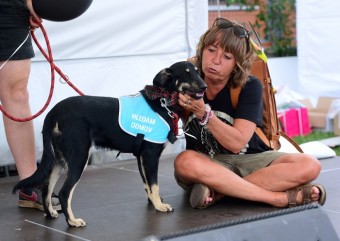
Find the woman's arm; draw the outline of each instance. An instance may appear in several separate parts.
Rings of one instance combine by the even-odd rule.
[[[252,121],[241,118],[235,118],[232,126],[222,121],[213,114],[206,124],[206,126],[211,133],[220,144],[225,148],[230,151],[234,153],[238,153],[244,148],[251,138],[256,128],[256,124]],[[192,112],[198,119],[202,119],[205,115],[206,107],[203,99],[197,100],[192,99],[188,95],[179,94],[179,103],[184,109],[186,111]],[[191,100],[189,105],[188,102],[189,98]]]
[[[34,28],[38,28],[40,26],[35,22],[37,22],[41,23],[42,21],[42,20],[35,12],[33,8],[32,0],[27,0],[26,3],[27,7],[29,10],[31,15],[30,18],[30,25],[34,30]]]
[[[234,119],[233,126],[228,125],[215,116],[213,116],[206,125],[208,129],[218,142],[225,148],[230,151],[234,153],[239,153],[247,144],[254,133],[256,128],[256,124],[250,121],[243,119]]]

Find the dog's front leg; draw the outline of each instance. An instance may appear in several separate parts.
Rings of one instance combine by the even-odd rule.
[[[173,209],[170,204],[164,203],[163,203],[161,198],[159,194],[159,186],[158,184],[154,184],[150,186],[147,184],[145,184],[145,189],[147,193],[148,199],[152,202],[154,206],[157,211],[165,212],[169,212],[173,211]]]
[[[158,176],[158,166],[159,158],[153,156],[153,158],[147,158],[146,160],[147,155],[142,155],[141,157],[137,157],[139,168],[140,173],[142,177],[144,184],[144,188],[146,192],[148,200],[152,203],[157,211],[166,212],[174,211],[170,204],[163,203],[159,193]]]

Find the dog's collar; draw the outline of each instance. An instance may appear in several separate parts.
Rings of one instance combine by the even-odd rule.
[[[166,106],[173,106],[177,103],[178,97],[178,92],[174,91],[175,92],[170,93],[162,88],[156,86],[150,85],[146,85],[144,89],[147,97],[152,100],[159,98],[164,98],[166,101]]]
[[[176,136],[178,135],[178,115],[174,112],[169,109],[168,110],[168,106],[173,106],[177,103],[178,97],[178,92],[173,91],[175,92],[170,93],[159,87],[158,87],[151,85],[146,85],[143,92],[147,98],[151,100],[160,99],[161,106],[167,110],[167,113],[171,120],[171,129],[168,136],[168,140],[172,143],[173,143],[177,140]]]

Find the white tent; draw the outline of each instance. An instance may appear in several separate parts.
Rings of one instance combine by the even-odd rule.
[[[89,9],[82,15],[76,19],[65,22],[56,22],[44,21],[43,25],[48,34],[52,49],[55,63],[78,89],[87,95],[112,96],[118,96],[136,93],[147,84],[151,84],[154,76],[162,69],[169,66],[175,62],[185,60],[194,54],[196,45],[200,36],[208,28],[208,4],[206,0],[146,0],[142,1],[130,0],[120,1],[100,0],[93,2]],[[50,66],[36,47],[36,56],[33,63],[30,78],[30,99],[33,113],[37,113],[43,106],[48,97],[50,86]],[[69,96],[78,95],[73,89],[66,84],[61,84],[57,74],[54,93],[51,103],[46,111],[34,121],[37,151],[38,159],[42,150],[42,139],[40,134],[44,117],[49,109],[57,102]],[[0,131],[1,140],[0,145],[0,166],[14,162],[6,141],[3,126]],[[36,34],[41,45],[45,46],[43,35],[37,29]]]
[[[208,28],[208,4],[206,0],[150,0],[138,1],[134,0],[118,1],[100,0],[93,3],[85,14],[74,20],[66,22],[54,22],[44,21],[44,25],[48,34],[52,47],[55,63],[81,91],[88,95],[117,96],[135,93],[151,82],[157,72],[177,61],[184,60],[195,53],[195,47],[201,34]],[[340,48],[337,41],[340,31],[340,16],[337,11],[340,7],[340,2],[331,0],[319,1],[313,0],[307,1],[297,0],[297,16],[296,14],[298,56],[284,59],[278,58],[269,58],[269,65],[274,85],[279,88],[285,86],[314,101],[320,96],[340,97]],[[30,92],[32,109],[34,113],[38,112],[47,99],[50,83],[50,67],[37,50],[30,78]],[[57,80],[55,88],[55,93],[48,109],[60,100],[77,93],[66,84],[60,84]],[[6,143],[3,127],[0,127],[0,165],[13,163],[11,154]],[[42,150],[41,129],[46,112],[34,120],[38,158]],[[44,40],[40,33],[39,41],[43,46]]]
[[[297,16],[296,20],[297,26],[298,65],[298,81],[302,89],[304,96],[314,99],[320,96],[340,97],[340,49],[338,36],[340,36],[340,17],[339,13],[340,5],[340,1],[325,0],[323,1],[311,0],[307,1],[301,0],[297,0]]]

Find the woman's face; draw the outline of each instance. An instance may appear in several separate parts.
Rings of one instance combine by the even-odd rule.
[[[207,80],[216,81],[225,81],[229,80],[230,75],[235,68],[236,62],[235,57],[230,53],[226,52],[217,44],[207,46],[203,51],[202,60],[202,70]]]

